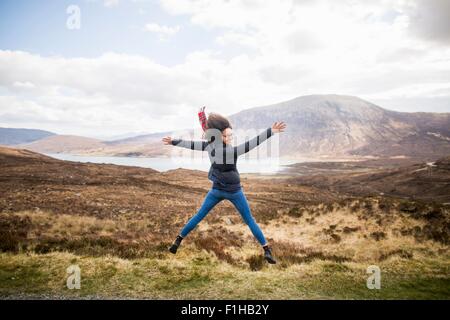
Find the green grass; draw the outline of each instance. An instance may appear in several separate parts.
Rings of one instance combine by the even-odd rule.
[[[377,263],[381,269],[381,290],[369,290],[366,286],[366,264],[351,262],[335,262],[316,260],[307,263],[286,267],[265,265],[261,270],[255,271],[218,260],[214,255],[205,251],[192,250],[189,254],[183,253],[176,256],[168,255],[158,258],[146,258],[129,260],[108,256],[101,257],[77,256],[71,253],[59,252],[45,254],[7,253],[0,253],[0,297],[56,297],[81,298],[85,297],[114,298],[181,299],[378,299],[450,299],[450,279],[448,259],[441,257],[414,259],[396,258]],[[66,286],[66,268],[72,264],[77,264],[81,269],[81,290],[69,290]]]
[[[136,298],[159,299],[420,299],[450,299],[450,257],[448,249],[448,211],[443,210],[432,219],[411,216],[410,212],[394,212],[386,206],[379,210],[375,200],[371,202],[355,202],[356,208],[347,206],[336,209],[321,205],[301,208],[302,215],[285,215],[262,226],[273,246],[278,265],[269,265],[264,261],[260,247],[251,240],[251,233],[243,223],[224,226],[207,222],[205,229],[186,240],[176,256],[166,251],[179,227],[172,224],[164,226],[165,233],[153,228],[149,218],[122,217],[118,220],[92,217],[54,214],[49,212],[0,213],[0,253],[0,271],[0,298]],[[68,290],[66,268],[74,263],[81,268],[81,290]],[[369,290],[366,286],[368,265],[378,265],[381,270],[381,290]],[[61,230],[67,231],[61,238]]]

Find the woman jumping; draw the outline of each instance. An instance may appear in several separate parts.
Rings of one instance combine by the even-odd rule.
[[[225,199],[231,201],[249,227],[255,237],[264,249],[264,257],[270,264],[275,264],[276,260],[273,258],[271,250],[261,230],[251,214],[250,208],[241,186],[239,173],[236,167],[237,157],[248,152],[275,134],[282,132],[286,127],[285,122],[275,122],[272,127],[267,128],[264,132],[238,146],[232,146],[232,126],[227,118],[215,113],[210,113],[206,122],[206,141],[190,141],[168,137],[162,139],[164,144],[187,148],[194,150],[207,151],[211,162],[211,166],[207,177],[213,182],[212,188],[207,194],[201,207],[197,213],[191,218],[183,228],[172,245],[169,249],[171,253],[175,254],[182,241],[210,211],[216,204]]]

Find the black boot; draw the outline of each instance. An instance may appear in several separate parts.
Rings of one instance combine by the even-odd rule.
[[[272,264],[276,264],[276,260],[274,259],[272,255],[271,248],[267,245],[265,246],[263,246],[264,252],[264,257],[267,261],[268,263]]]
[[[180,246],[181,242],[183,239],[184,238],[179,235],[178,235],[176,239],[172,245],[169,249],[170,252],[174,254],[176,253],[179,246]]]

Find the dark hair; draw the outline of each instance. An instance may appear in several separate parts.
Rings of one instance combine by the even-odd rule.
[[[210,129],[217,129],[221,131],[221,132],[226,129],[228,128],[232,128],[230,121],[227,118],[216,113],[210,113],[207,120],[207,128]]]

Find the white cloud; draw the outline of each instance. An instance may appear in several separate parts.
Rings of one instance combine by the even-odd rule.
[[[30,89],[35,88],[35,85],[32,83],[28,81],[23,82],[19,81],[15,81],[13,84],[13,87],[19,88]]]
[[[252,35],[250,34],[239,33],[233,32],[227,32],[217,37],[216,40],[217,43],[223,46],[231,45],[235,44],[255,49],[256,48],[258,47],[258,42],[256,33]]]
[[[169,14],[189,16],[192,23],[210,29],[222,30],[222,34],[215,40],[223,47],[239,46],[244,54],[249,49],[255,51],[249,63],[245,68],[259,74],[259,80],[275,85],[289,97],[309,93],[334,92],[366,96],[381,99],[386,94],[397,99],[410,90],[411,86],[423,86],[423,90],[411,91],[416,95],[432,95],[433,91],[450,83],[450,47],[442,43],[432,43],[423,37],[427,32],[443,39],[450,34],[450,10],[446,10],[450,2],[443,0],[371,0],[365,1],[343,0],[339,1],[325,0],[306,0],[256,1],[161,0],[161,5]],[[432,103],[427,108],[434,109]]]
[[[228,115],[250,107],[272,104],[307,94],[336,93],[354,95],[378,103],[383,107],[406,111],[450,111],[450,48],[445,41],[429,41],[417,33],[418,22],[411,18],[414,10],[413,1],[375,0],[357,2],[349,0],[333,1],[253,1],[162,0],[161,5],[169,14],[189,16],[191,22],[197,26],[218,31],[215,47],[194,51],[187,55],[182,63],[167,67],[145,56],[111,53],[106,53],[96,58],[83,58],[45,57],[20,51],[0,51],[0,125],[38,127],[63,133],[96,134],[106,135],[132,131],[163,131],[197,126],[196,110],[205,104],[208,110]],[[167,37],[177,33],[179,28],[150,23],[147,30]],[[224,58],[227,49],[236,54]]]
[[[245,100],[249,104],[265,85],[243,67],[250,61],[244,56],[233,60],[228,63],[216,57],[213,52],[197,52],[188,56],[185,63],[170,68],[160,65],[145,57],[111,53],[105,54],[97,58],[79,58],[43,57],[21,51],[0,51],[0,97],[0,125],[6,126],[39,127],[50,130],[60,126],[60,133],[113,134],[128,131],[132,128],[139,131],[163,131],[197,126],[196,111],[201,105],[207,105],[209,109],[229,114],[239,111]],[[22,93],[16,88],[28,83],[35,84],[32,92]]]
[[[417,0],[415,1],[409,1],[405,7],[405,11],[409,19],[409,27],[412,32],[426,41],[442,42],[448,45],[450,44],[450,1],[446,0]]]
[[[169,27],[169,26],[160,25],[156,23],[148,23],[150,24],[146,24],[144,30],[150,32],[154,33],[158,35],[160,40],[166,40],[170,37],[175,35],[175,34],[179,32],[180,28],[180,26]]]
[[[119,0],[103,0],[103,3],[105,7],[110,8],[115,7],[119,5]]]

